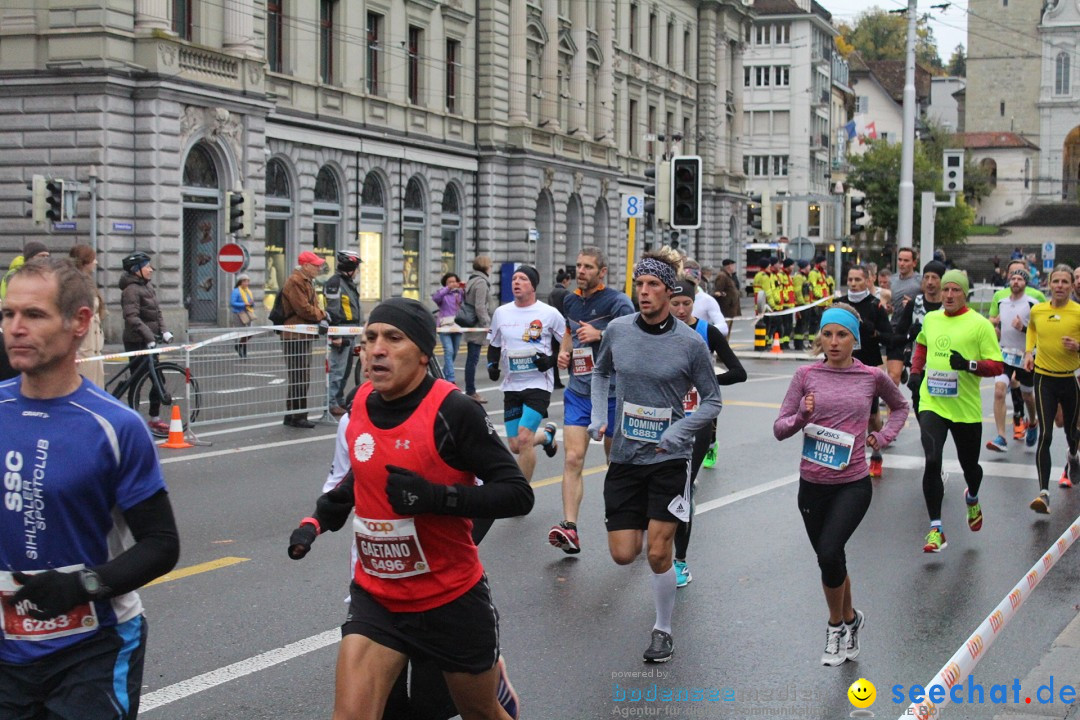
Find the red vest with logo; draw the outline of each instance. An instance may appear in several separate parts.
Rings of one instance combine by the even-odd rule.
[[[449,467],[436,450],[434,429],[439,407],[456,386],[444,380],[436,380],[430,391],[406,422],[394,428],[381,430],[370,421],[365,404],[373,388],[367,382],[355,396],[346,433],[351,465],[354,473],[354,533],[358,559],[354,572],[354,581],[391,612],[420,612],[444,605],[460,597],[481,579],[484,571],[471,536],[472,522],[469,518],[432,514],[401,516],[393,511],[386,496],[387,464],[412,470],[433,483],[447,485],[475,485],[473,474]]]

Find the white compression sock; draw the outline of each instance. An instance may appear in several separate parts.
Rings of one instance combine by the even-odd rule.
[[[676,575],[673,565],[666,572],[658,574],[654,573],[650,576],[656,611],[656,620],[654,628],[671,634],[671,624],[676,594]]]

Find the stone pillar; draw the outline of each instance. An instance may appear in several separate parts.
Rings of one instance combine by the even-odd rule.
[[[154,30],[171,30],[169,21],[167,0],[136,0],[135,7],[135,31],[147,33]]]
[[[602,56],[597,93],[597,102],[601,103],[600,121],[596,131],[596,137],[602,137],[602,141],[613,146],[615,142],[614,115],[614,74],[613,59],[615,51],[614,21],[613,16],[615,3],[600,2],[597,9],[597,25],[598,39]]]
[[[741,173],[743,166],[743,152],[741,139],[744,133],[744,91],[743,74],[744,44],[741,39],[729,44],[732,55],[731,61],[732,69],[732,90],[734,98],[734,116],[728,130],[727,139],[730,149],[730,164],[728,170],[732,173]]]
[[[550,131],[557,131],[561,129],[558,114],[558,95],[560,90],[558,81],[559,61],[559,45],[558,0],[543,0],[543,20],[547,38],[541,60],[542,88],[543,98],[541,104],[541,126]]]
[[[526,0],[510,0],[509,64],[510,98],[509,121],[511,125],[528,123],[526,88],[528,87],[526,76],[528,44],[526,33],[527,13]]]
[[[588,41],[587,28],[587,2],[571,2],[571,11],[572,35],[576,50],[571,63],[570,104],[568,116],[569,130],[574,130],[574,137],[589,138],[587,127],[587,113],[592,111],[587,106],[587,45]]]
[[[225,51],[243,55],[255,55],[255,49],[253,38],[254,33],[253,20],[253,0],[224,0],[224,38],[223,43]]]

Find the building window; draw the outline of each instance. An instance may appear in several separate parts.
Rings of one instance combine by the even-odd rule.
[[[790,43],[790,23],[781,23],[776,26],[776,44],[785,45]]]
[[[383,298],[383,275],[382,271],[383,243],[386,222],[385,195],[381,181],[375,172],[369,172],[365,178],[361,194],[360,229],[358,235],[360,256],[363,260],[358,272],[358,287],[361,300],[375,302]]]
[[[657,60],[657,49],[656,45],[657,41],[657,17],[655,13],[650,13],[648,24],[648,40],[649,46],[648,51],[650,60]]]
[[[675,25],[672,21],[668,21],[666,35],[666,63],[669,69],[673,66],[674,60]]]
[[[864,115],[869,113],[869,96],[858,96],[856,99],[856,108],[855,113],[858,115]]]
[[[443,195],[441,218],[442,231],[441,254],[441,274],[458,272],[458,262],[461,231],[461,220],[460,203],[457,191],[453,186],[447,186]]]
[[[383,22],[383,16],[376,13],[367,13],[367,93],[374,95],[380,95],[380,65],[381,41]]]
[[[183,40],[192,40],[192,0],[173,0],[172,5],[172,30]]]
[[[283,0],[267,0],[267,25],[266,29],[267,43],[267,57],[268,69],[273,72],[283,72]]]
[[[286,256],[289,245],[290,224],[293,216],[292,198],[287,170],[281,160],[273,159],[267,162],[265,192],[265,271],[264,290],[271,307],[275,296],[280,290],[289,274]]]
[[[656,131],[656,125],[657,107],[650,105],[647,110],[647,123],[646,132],[655,137]],[[654,157],[654,142],[650,140],[646,144],[646,155],[649,159]]]
[[[460,63],[460,40],[447,39],[446,44],[446,110],[450,113],[456,113],[458,109],[457,105],[458,83]]]
[[[408,29],[408,99],[411,104],[418,105],[421,101],[421,57],[423,38],[423,29],[411,25]]]
[[[320,0],[320,7],[319,43],[320,81],[326,84],[331,84],[335,83],[334,62],[334,29],[333,24],[336,0]]]
[[[321,287],[334,271],[338,246],[339,230],[343,214],[343,208],[340,195],[339,184],[334,172],[328,166],[323,166],[317,174],[314,195],[313,211],[314,217],[314,234],[312,244],[312,250],[326,261],[321,279],[314,280],[317,287],[321,292]]]
[[[1005,102],[1001,100],[1000,104],[999,109],[1000,116],[1003,117],[1005,116]]]
[[[636,100],[630,99],[628,109],[628,130],[629,128],[628,145],[631,156],[638,154],[638,104]]]
[[[744,87],[751,87],[751,82],[752,68],[748,66],[744,66]]]
[[[779,177],[783,177],[788,175],[788,156],[773,156],[773,175]]]
[[[769,31],[769,25],[765,24],[756,26],[756,40],[755,44],[760,45],[766,45],[770,44]]]
[[[684,74],[689,75],[692,73],[692,39],[690,29],[683,32],[683,68]]]
[[[402,297],[420,300],[422,287],[427,294],[426,273],[422,271],[423,262],[422,253],[427,253],[422,241],[426,236],[426,205],[423,188],[418,179],[414,177],[407,182],[402,217],[403,222],[402,231]]]
[[[770,84],[770,72],[771,68],[767,66],[755,67],[756,78],[756,86],[761,87],[768,87]]]
[[[774,84],[777,86],[789,86],[789,66],[776,66],[774,69]]]
[[[1070,70],[1071,60],[1069,54],[1065,52],[1062,52],[1057,55],[1055,62],[1055,94],[1060,95],[1068,95],[1070,92]]]
[[[638,7],[636,3],[631,3],[630,8],[629,33],[629,44],[631,53],[637,52],[637,33],[638,11]]]

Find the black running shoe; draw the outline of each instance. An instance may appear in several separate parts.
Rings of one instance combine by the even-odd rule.
[[[645,662],[656,663],[661,663],[669,661],[672,657],[674,648],[672,636],[668,633],[657,629],[653,629],[651,635],[651,642],[648,648],[643,654],[643,658]]]
[[[558,445],[556,438],[557,425],[553,422],[549,422],[545,424],[544,431],[545,435],[548,439],[542,444],[545,454],[549,457],[554,457],[558,449]]]

